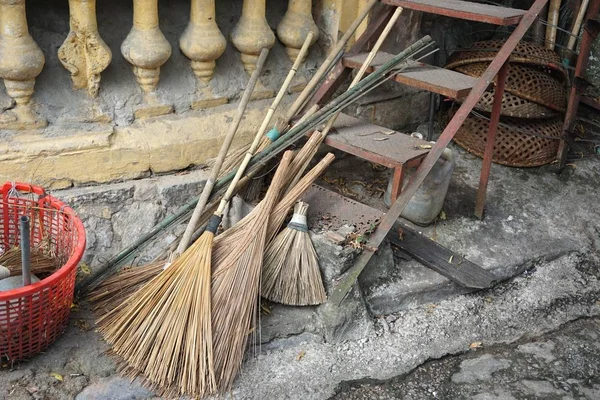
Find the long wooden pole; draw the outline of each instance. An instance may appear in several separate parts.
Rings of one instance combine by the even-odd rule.
[[[589,0],[583,0],[580,7],[579,11],[572,29],[571,34],[567,47],[568,50],[573,50],[577,41],[579,34],[587,9],[589,5]]]
[[[330,52],[328,56],[315,73],[301,93],[296,99],[283,119],[277,122],[277,128],[279,132],[283,132],[289,122],[303,106],[321,80],[337,60],[339,55],[343,50],[362,22],[367,16],[378,0],[371,0],[364,8],[334,47]]]
[[[177,257],[185,251],[189,245],[190,241],[203,210],[207,203],[217,178],[230,146],[242,120],[245,110],[250,100],[253,90],[257,83],[267,58],[269,50],[267,48],[263,48],[258,59],[256,67],[250,78],[236,112],[233,123],[229,126],[229,130],[219,152],[212,169],[211,174],[205,184],[201,195],[198,202],[195,207],[194,211],[176,251],[172,256],[171,260]]]
[[[273,104],[267,113],[267,116],[260,129],[257,133],[249,149],[246,154],[220,203],[215,215],[222,215],[224,209],[231,198],[234,192],[238,182],[242,177],[252,157],[256,151],[277,106],[280,102],[302,61],[307,53],[314,33],[310,32],[307,37],[298,55],[297,56],[292,68],[288,75]]]
[[[561,0],[550,0],[548,14],[548,24],[546,34],[546,48],[554,51],[557,32],[557,29],[561,4]]]

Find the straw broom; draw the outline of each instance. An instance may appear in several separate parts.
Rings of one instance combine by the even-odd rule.
[[[204,186],[202,193],[189,222],[176,250],[169,258],[170,263],[188,247],[195,229],[201,217],[223,164],[234,137],[239,127],[244,114],[269,52],[265,49],[261,54],[257,63],[257,67],[247,85],[235,115],[234,121],[231,125],[212,168],[211,174]],[[98,316],[111,311],[113,306],[121,303],[124,297],[130,295],[161,271],[160,265],[165,266],[165,262],[156,261],[147,265],[136,267],[134,273],[126,271],[116,274],[102,282],[87,298],[93,303]],[[272,112],[263,122],[263,125],[267,126],[272,116]]]
[[[220,223],[222,213],[227,201],[225,197],[216,213],[209,221],[205,233],[164,270],[137,291],[124,303],[98,320],[99,330],[111,345],[115,354],[128,364],[124,369],[132,378],[141,373],[152,388],[160,388],[169,394],[203,396],[214,392],[216,388],[216,378],[213,370],[210,285],[211,277],[211,259],[212,241]],[[227,150],[224,144],[190,222],[178,250],[184,249],[192,235],[197,221],[207,200]],[[247,103],[267,56],[268,50],[264,48],[241,103]],[[239,178],[232,181],[228,195],[235,187]],[[232,134],[226,137],[227,147],[231,143]]]
[[[285,229],[267,246],[262,273],[261,296],[269,300],[283,304],[295,306],[317,305],[325,302],[326,296],[320,272],[318,258],[309,234],[306,219],[308,204],[301,201],[295,205],[293,217]]]
[[[219,391],[223,392],[230,388],[241,365],[249,334],[256,325],[258,314],[258,305],[261,271],[268,230],[269,217],[283,188],[284,178],[292,158],[292,153],[288,150],[284,155],[265,197],[248,216],[238,223],[244,227],[236,232],[245,234],[242,240],[234,234],[234,240],[220,243],[227,247],[227,255],[218,263],[213,262],[212,299],[212,322],[214,338],[214,366]]]
[[[120,303],[113,297],[124,298],[121,296],[130,294],[161,271],[157,266],[161,262],[156,262],[146,266],[138,267],[139,275],[128,274],[127,279],[123,279],[122,274],[117,274],[105,280],[88,298],[94,303],[96,311],[111,310],[110,306]],[[281,102],[295,74],[307,52],[314,34],[310,31],[293,65],[266,114],[256,135],[259,139],[263,137],[271,121],[275,111]],[[171,260],[186,249],[191,239],[192,234],[200,220],[200,216],[204,210],[210,191],[204,200],[199,202],[194,211],[194,215],[190,221],[176,251],[170,258]],[[245,147],[236,150],[221,161],[217,171],[231,171],[233,167],[239,165],[250,149]],[[260,142],[250,154],[253,155],[260,150]],[[218,156],[213,163],[213,172],[217,166]],[[209,181],[214,185],[215,178]],[[139,269],[148,269],[143,272]],[[241,155],[240,150],[245,150]],[[113,290],[118,291],[113,294]],[[239,126],[239,123],[234,126]]]

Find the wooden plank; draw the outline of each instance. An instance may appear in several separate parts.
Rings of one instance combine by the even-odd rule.
[[[332,131],[325,140],[325,144],[361,158],[389,168],[394,168],[411,161],[425,156],[429,152],[430,143],[420,139],[367,122],[363,121],[345,114],[340,114],[333,127]]]
[[[429,268],[435,271],[461,286],[470,288],[481,289],[491,288],[496,282],[497,278],[493,274],[488,271],[426,237],[420,234],[406,225],[397,222],[388,236],[389,241],[396,245],[411,256]]]
[[[383,4],[388,4],[394,6],[400,6],[409,9],[456,18],[487,23],[504,26],[514,25],[519,23],[527,10],[516,9],[468,1],[456,0],[382,0]]]
[[[410,61],[409,66],[400,73],[396,75],[395,80],[400,83],[432,92],[455,99],[460,99],[466,97],[477,81],[478,79],[458,72],[414,61]],[[367,55],[366,52],[352,56],[344,57],[343,62],[344,66],[355,69],[360,68]],[[391,59],[394,55],[384,52],[379,52],[367,72],[372,72],[380,66]]]

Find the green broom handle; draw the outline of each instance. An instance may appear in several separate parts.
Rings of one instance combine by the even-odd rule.
[[[207,203],[219,174],[222,165],[225,159],[234,137],[238,129],[252,94],[255,86],[258,81],[268,55],[269,49],[263,48],[258,59],[256,66],[246,87],[235,114],[233,123],[229,126],[229,130],[221,147],[210,175],[205,184],[201,195],[195,207],[194,211],[176,251],[172,256],[171,259],[178,257],[187,249],[196,226]]]

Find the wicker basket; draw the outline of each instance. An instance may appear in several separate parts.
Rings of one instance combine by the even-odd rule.
[[[546,107],[524,99],[505,91],[503,94],[501,111],[501,115],[511,117],[534,119],[551,118],[556,117],[557,112]],[[474,109],[491,113],[494,100],[494,95],[495,91],[492,87],[492,89],[484,93]],[[457,102],[462,102],[463,99],[458,99]]]
[[[541,120],[534,120],[507,118],[503,118],[499,125],[494,146],[493,163],[514,167],[536,167],[550,163],[555,160],[557,153],[562,130],[562,122],[560,118]],[[488,132],[489,122],[486,117],[470,114],[454,137],[454,141],[460,146],[471,153],[483,158]]]
[[[505,91],[524,100],[538,104],[556,111],[565,112],[567,98],[566,87],[556,78],[535,67],[518,64],[510,64],[506,81]],[[455,70],[464,74],[475,77],[481,77],[487,68],[488,63],[479,62],[479,63],[466,64],[455,68]],[[518,114],[531,114],[536,110],[531,106],[523,103],[524,112],[515,112],[513,116],[518,117]],[[534,113],[530,118],[538,118],[547,117],[549,113],[545,112],[537,116]],[[511,105],[514,109],[519,103]]]
[[[559,73],[562,79],[566,80],[567,76],[567,72],[563,66],[560,57],[553,50],[547,49],[542,46],[529,42],[521,41],[512,52],[509,60],[512,63],[518,63],[531,65],[548,68]],[[461,49],[454,52],[448,59],[446,68],[452,69],[463,65],[480,62],[491,62],[504,44],[504,40],[489,40],[474,43],[469,49]]]

